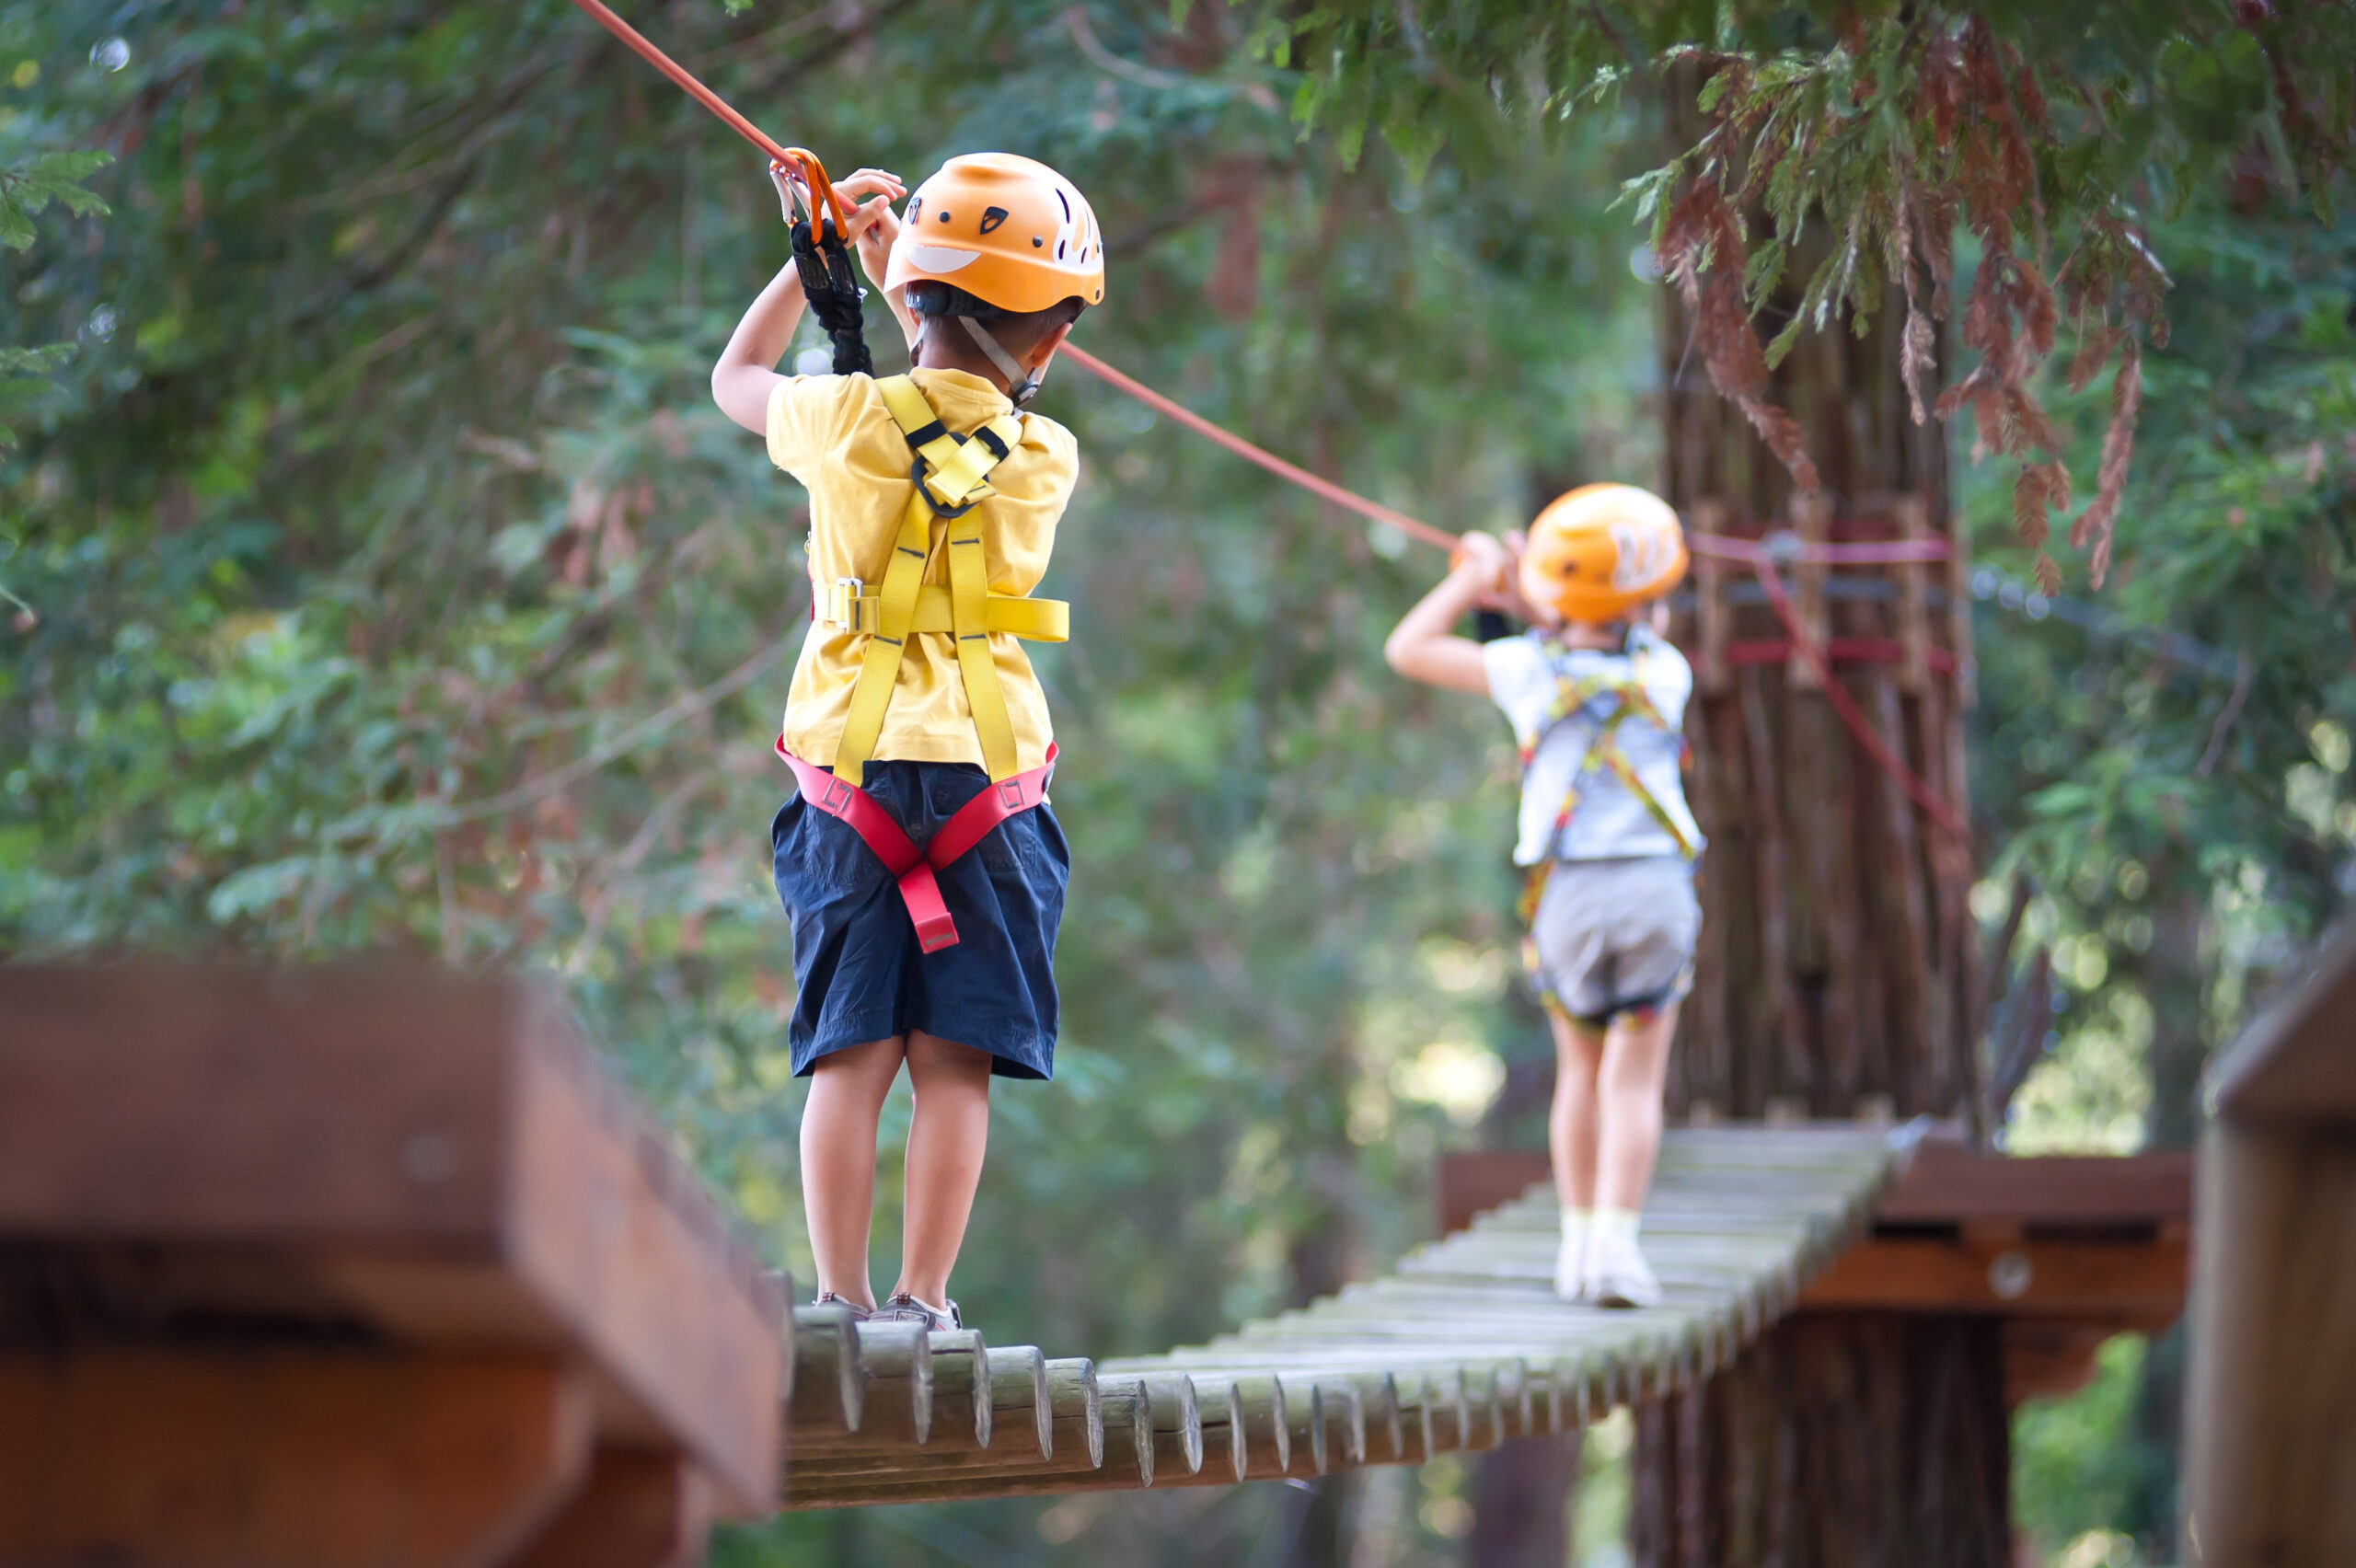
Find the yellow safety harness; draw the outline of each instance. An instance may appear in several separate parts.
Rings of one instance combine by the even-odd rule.
[[[910,474],[912,491],[884,580],[873,592],[857,579],[841,579],[823,595],[821,617],[868,640],[834,762],[834,776],[856,788],[878,742],[908,636],[943,633],[954,638],[961,673],[987,773],[996,783],[1018,773],[1015,741],[990,642],[993,631],[1034,640],[1062,641],[1068,635],[1068,604],[995,593],[988,588],[989,564],[976,508],[994,493],[987,476],[1022,440],[1022,416],[1000,414],[966,436],[948,430],[910,376],[880,378],[875,385],[915,454]],[[947,551],[947,588],[921,581],[937,543]]]
[[[1545,735],[1557,724],[1572,720],[1600,696],[1616,698],[1616,706],[1597,723],[1595,733],[1556,813],[1542,859],[1527,872],[1518,909],[1525,929],[1521,957],[1542,1006],[1552,1013],[1566,1011],[1545,977],[1531,928],[1555,859],[1555,851],[1576,810],[1583,775],[1599,767],[1609,770],[1675,842],[1689,861],[1696,857],[1699,849],[1664,804],[1646,788],[1616,737],[1617,729],[1632,716],[1668,727],[1645,688],[1645,652],[1640,647],[1624,670],[1608,670],[1579,678],[1558,677],[1558,693],[1519,757],[1526,772]]]
[[[937,877],[1009,819],[1043,804],[1057,756],[1052,744],[1040,766],[1022,771],[989,639],[994,631],[1041,641],[1066,640],[1068,605],[989,591],[987,552],[974,509],[993,494],[987,477],[1022,438],[1022,419],[1009,413],[964,436],[947,430],[912,379],[904,375],[875,382],[916,455],[910,470],[912,491],[882,585],[872,593],[858,578],[840,579],[821,597],[821,617],[868,640],[830,773],[790,752],[781,734],[774,749],[792,770],[803,801],[850,826],[895,880],[923,952],[939,953],[961,940]],[[886,808],[863,790],[863,771],[878,743],[908,637],[952,635],[990,781],[918,846]],[[921,582],[934,548],[946,548],[947,588]]]

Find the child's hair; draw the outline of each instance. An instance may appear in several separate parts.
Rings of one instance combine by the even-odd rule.
[[[1018,354],[1034,346],[1057,328],[1075,322],[1086,306],[1076,294],[1041,310],[1016,313],[991,304],[949,283],[929,280],[910,282],[906,289],[906,302],[912,312],[927,320],[957,317],[968,317],[988,329],[1009,351]]]

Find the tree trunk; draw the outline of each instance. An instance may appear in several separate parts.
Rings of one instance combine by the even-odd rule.
[[[1554,1436],[1517,1439],[1473,1459],[1471,1489],[1474,1525],[1466,1539],[1465,1568],[1560,1568],[1566,1562],[1571,1536],[1571,1501],[1579,1472],[1580,1437],[1576,1431]]]
[[[1969,1116],[1976,1091],[1982,998],[1968,846],[1950,840],[1852,737],[1806,665],[1773,649],[1786,634],[1748,573],[1697,560],[1695,610],[1673,629],[1694,661],[1692,806],[1711,843],[1698,870],[1704,920],[1696,990],[1682,1017],[1668,1094],[1671,1115]],[[1639,1412],[1632,1514],[1634,1561],[1643,1568],[1998,1568],[2010,1559],[2002,1347],[1994,1322],[1970,1319],[1842,1313],[1791,1320],[1708,1385]],[[1952,536],[1944,431],[1914,424],[1897,354],[1903,304],[1892,298],[1861,338],[1843,326],[1801,334],[1769,392],[1801,422],[1825,489],[1815,508],[1796,507],[1788,472],[1712,386],[1674,289],[1663,290],[1664,490],[1693,530],[1753,536],[1786,527],[1810,538]],[[1845,641],[1831,668],[1888,748],[1961,812],[1970,663],[1959,564],[1784,569],[1812,640]],[[1670,135],[1680,147],[1700,134],[1690,76],[1670,90]],[[1819,258],[1801,246],[1794,270],[1804,280]]]
[[[1646,1568],[1730,1568],[1771,1562],[1781,1568],[2003,1568],[2009,1563],[2008,1458],[1999,1322],[1992,1319],[1815,1313],[1786,1320],[1728,1370],[1684,1395],[1637,1412],[1633,1559]]]
[[[1966,1115],[1981,1015],[1978,944],[1969,914],[1969,860],[1855,742],[1807,671],[1783,662],[1745,662],[1785,634],[1747,572],[1697,571],[1695,612],[1674,628],[1696,663],[1696,698],[1686,720],[1695,755],[1692,807],[1711,844],[1700,869],[1706,951],[1671,1070],[1670,1110],[1757,1118],[1773,1108],[1843,1117],[1865,1110]],[[1842,328],[1805,334],[1776,373],[1774,394],[1805,426],[1826,488],[1821,518],[1795,517],[1790,478],[1737,410],[1711,388],[1673,292],[1664,290],[1665,492],[1693,529],[1753,536],[1777,529],[1896,537],[1910,502],[1931,536],[1951,537],[1942,432],[1912,424],[1896,363],[1895,301],[1863,339]],[[1961,811],[1969,651],[1956,617],[1933,610],[1908,625],[1906,574],[1930,576],[1917,590],[1947,588],[1950,568],[1784,569],[1796,596],[1824,589],[1823,632],[1877,654],[1833,667],[1885,743]],[[1910,638],[1926,643],[1918,666],[1900,658]],[[1704,639],[1702,621],[1719,615],[1722,636]]]

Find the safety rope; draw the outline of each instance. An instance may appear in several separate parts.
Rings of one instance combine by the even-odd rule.
[[[1445,550],[1454,551],[1460,542],[1458,536],[1366,499],[1268,453],[1167,398],[1068,341],[1057,352],[1096,376],[1246,460],[1334,504],[1399,530],[1409,536]]]
[[[1944,540],[1914,540],[1861,543],[1765,542],[1703,534],[1687,535],[1692,551],[1744,564],[1755,571],[1795,650],[1815,674],[1832,706],[1859,745],[1942,829],[1963,840],[1967,828],[1957,809],[1890,749],[1836,677],[1827,651],[1807,635],[1790,602],[1776,561],[1832,565],[1924,563],[1951,558]],[[1375,502],[1265,451],[1067,341],[1057,352],[1090,373],[1241,457],[1334,504],[1399,530],[1411,538],[1453,552],[1459,536]],[[780,167],[799,171],[806,188],[812,223],[839,253],[848,227],[841,202],[814,153],[776,143],[598,0],[572,0],[575,5]],[[826,288],[812,294],[812,308],[835,340],[836,370],[846,374],[846,343],[829,324],[842,307],[837,278],[829,264]],[[831,235],[818,220],[821,202],[831,217]],[[850,282],[846,254],[839,282]],[[805,293],[810,293],[811,272],[804,269]]]

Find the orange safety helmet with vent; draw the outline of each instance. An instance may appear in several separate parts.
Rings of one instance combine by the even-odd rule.
[[[1663,501],[1647,490],[1631,485],[1604,483],[1579,487],[1552,502],[1530,525],[1518,571],[1522,596],[1534,606],[1548,606],[1566,621],[1610,623],[1669,592],[1684,576],[1690,560],[1677,513]]]
[[[1103,242],[1091,209],[1074,185],[1049,167],[1029,158],[1000,152],[953,156],[919,186],[910,200],[886,267],[885,289],[928,281],[948,284],[1002,310],[1018,314],[1043,310],[1073,297],[1092,306],[1103,300]]]

